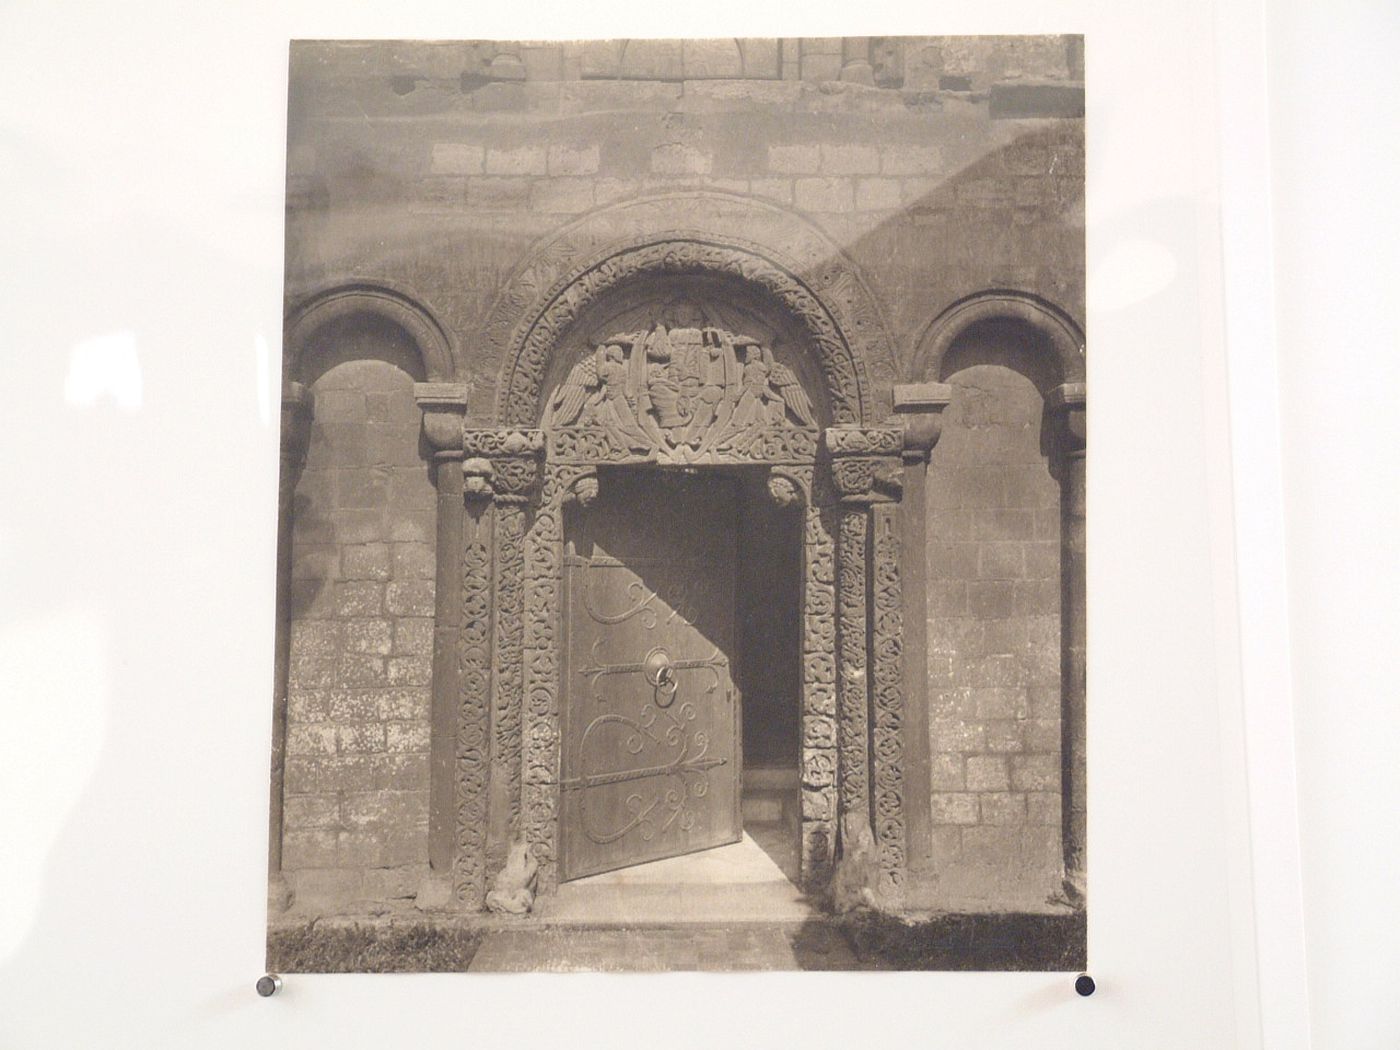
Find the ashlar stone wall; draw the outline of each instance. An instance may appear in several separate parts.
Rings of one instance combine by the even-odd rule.
[[[420,412],[413,398],[413,378],[396,365],[374,358],[337,363],[310,385],[314,414],[306,460],[294,494],[290,645],[284,798],[283,870],[299,902],[312,907],[319,900],[381,900],[414,896],[427,867],[428,767],[434,591],[435,491],[419,449]]]

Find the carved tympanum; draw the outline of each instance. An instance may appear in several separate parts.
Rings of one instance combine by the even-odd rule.
[[[598,342],[592,353],[578,362],[549,399],[542,427],[551,435],[551,451],[571,459],[606,461],[645,460],[676,464],[754,460],[791,457],[815,446],[816,419],[812,402],[794,372],[757,339],[708,325],[699,307],[682,303],[671,315],[645,330],[614,334]]]

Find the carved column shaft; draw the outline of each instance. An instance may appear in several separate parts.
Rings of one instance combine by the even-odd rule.
[[[904,758],[905,709],[904,694],[903,613],[900,565],[900,530],[897,505],[879,502],[872,508],[872,660],[873,726],[871,755],[873,759],[874,832],[879,855],[881,893],[889,904],[898,903],[904,888],[907,860]]]
[[[449,590],[460,597],[460,621],[458,639],[458,686],[452,756],[455,833],[453,860],[453,897],[464,909],[477,910],[484,904],[486,868],[487,792],[489,784],[492,608],[491,595],[491,515],[489,503],[478,494],[470,498],[463,522],[459,585]]]
[[[272,745],[269,838],[269,872],[275,875],[281,871],[283,824],[283,806],[288,683],[290,660],[290,597],[293,560],[293,503],[296,485],[304,464],[309,442],[312,407],[310,393],[301,383],[289,382],[284,391],[282,403],[279,486],[274,665],[274,720]]]
[[[803,529],[803,569],[802,592],[803,624],[802,655],[803,665],[802,706],[803,742],[801,767],[802,815],[801,868],[806,886],[814,889],[824,885],[830,874],[837,834],[837,753],[834,739],[817,746],[818,734],[808,727],[831,726],[837,716],[836,599],[836,547],[828,522],[831,498],[827,484],[811,467],[791,469],[792,476],[800,476],[807,490]]]
[[[869,702],[867,663],[867,507],[863,504],[842,505],[840,513],[838,580],[838,619],[839,685],[838,692],[841,812],[868,811],[869,799],[867,770]]]
[[[1062,802],[1062,822],[1067,892],[1071,899],[1082,900],[1085,888],[1086,842],[1086,653],[1085,476],[1086,404],[1084,384],[1065,384],[1050,392],[1046,408],[1058,418],[1057,439],[1062,474],[1061,529],[1062,581],[1062,744],[1065,792]]]
[[[909,866],[915,870],[927,867],[932,861],[931,762],[929,681],[928,667],[927,478],[930,455],[941,433],[942,413],[951,400],[952,387],[944,383],[897,384],[893,390],[895,420],[903,429],[904,492],[900,507],[902,560],[901,589],[903,595],[906,732],[905,737],[905,771],[909,786],[905,793]]]
[[[490,614],[482,660],[489,671],[481,682],[487,691],[483,697],[464,697],[464,712],[474,717],[484,717],[489,725],[489,742],[486,746],[484,820],[478,820],[478,828],[462,833],[481,857],[482,877],[487,883],[503,865],[511,840],[521,835],[523,734],[525,546],[529,507],[538,483],[542,436],[539,431],[466,429],[463,434],[464,493],[469,504],[479,506],[477,536],[488,567],[483,589]],[[464,619],[463,638],[474,630]]]
[[[453,772],[454,762],[455,709],[459,692],[458,642],[461,619],[461,559],[463,523],[462,477],[460,468],[462,423],[467,406],[467,388],[460,383],[415,383],[415,399],[423,413],[422,424],[425,441],[433,450],[433,478],[437,493],[435,547],[436,552],[430,753],[429,862],[434,873],[446,873],[452,866],[456,820]]]
[[[841,585],[839,680],[842,688],[840,777],[843,817],[848,813],[869,824],[876,848],[876,870],[868,875],[885,904],[896,906],[903,892],[907,862],[904,803],[904,706],[903,601],[900,589],[900,527],[897,502],[903,493],[903,431],[897,428],[829,428],[824,434],[834,488],[843,505],[839,573]],[[851,615],[858,608],[853,594],[858,581],[861,591],[859,622]],[[855,642],[857,624],[861,633],[859,646]],[[853,843],[842,843],[843,850],[855,848]]]

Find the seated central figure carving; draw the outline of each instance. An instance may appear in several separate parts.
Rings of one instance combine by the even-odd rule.
[[[813,405],[792,369],[776,361],[771,349],[756,339],[707,324],[698,307],[683,302],[667,318],[654,322],[648,330],[615,334],[597,343],[593,353],[576,364],[551,397],[542,423],[546,430],[586,429],[601,432],[614,454],[653,456],[666,461],[696,462],[728,455],[742,455],[766,431],[817,428]]]

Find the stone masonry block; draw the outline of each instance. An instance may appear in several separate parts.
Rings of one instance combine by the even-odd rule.
[[[485,210],[523,210],[529,206],[530,179],[516,177],[486,177],[469,179],[467,187],[467,203],[469,208]]]
[[[563,144],[553,144],[548,147],[547,160],[547,172],[553,176],[578,176],[596,174],[599,168],[600,154],[598,145],[574,146]]]
[[[1018,793],[1000,792],[1002,793],[987,793],[980,796],[980,807],[981,823],[985,825],[1006,826],[1021,825],[1027,823],[1027,810],[1026,795]]]
[[[436,559],[431,545],[419,543],[395,543],[392,548],[392,575],[399,580],[426,580],[435,578],[436,568]]]
[[[288,681],[290,690],[324,689],[332,686],[335,676],[335,660],[329,657],[307,656],[294,656],[289,661]]]
[[[932,786],[934,790],[961,791],[966,786],[963,767],[964,759],[960,754],[935,754],[932,759]]]
[[[347,826],[362,827],[379,825],[386,826],[411,826],[427,818],[428,799],[425,792],[382,790],[364,793],[347,794],[344,799],[343,810]]]
[[[796,180],[794,186],[794,204],[800,209],[817,212],[848,212],[853,209],[854,201],[852,180],[841,178],[828,178],[804,178]]]
[[[485,152],[482,146],[454,143],[437,143],[432,146],[430,173],[437,175],[474,175],[483,173]]]
[[[810,175],[819,172],[821,165],[821,156],[820,147],[815,144],[775,144],[768,147],[768,159],[767,166],[769,171],[778,174]]]
[[[935,146],[892,145],[882,148],[881,171],[888,175],[915,176],[930,176],[940,170],[941,156],[939,148]]]
[[[388,684],[386,676],[383,658],[374,654],[344,653],[336,662],[335,679],[340,686],[350,688],[383,686]]]
[[[341,626],[338,622],[319,620],[298,620],[291,623],[290,644],[290,652],[293,657],[325,658],[334,656],[341,645]]]
[[[382,706],[380,695],[384,690],[366,689],[361,690],[339,689],[329,692],[329,719],[338,723],[366,722],[380,720],[382,713]]]
[[[336,737],[340,752],[344,754],[374,754],[385,750],[385,733],[383,725],[376,723],[359,723],[348,725],[339,725],[335,727]]]
[[[293,869],[337,866],[337,832],[331,829],[315,829],[293,830],[289,829],[283,835],[282,862],[284,868]]]
[[[291,690],[288,694],[287,708],[289,723],[304,723],[324,721],[330,716],[328,711],[330,690]]]
[[[357,619],[344,622],[342,630],[345,650],[352,652],[386,655],[391,651],[392,641],[391,622],[387,620],[371,619]]]
[[[1025,569],[1023,549],[1024,545],[1016,543],[989,542],[981,545],[979,552],[979,576],[986,579],[1020,579],[1024,577]]]
[[[335,588],[334,608],[337,615],[352,618],[361,618],[378,616],[383,610],[384,587],[380,583],[368,581],[350,581],[338,583]]]
[[[369,900],[383,901],[398,900],[407,900],[416,896],[428,872],[427,868],[418,864],[410,864],[390,867],[371,869],[364,873],[364,897]]]
[[[379,717],[385,721],[402,720],[426,720],[430,717],[431,705],[431,690],[426,688],[394,688],[378,691],[374,694],[379,701]]]
[[[383,852],[383,864],[387,866],[421,863],[427,861],[428,851],[428,836],[426,822],[426,795],[423,810],[423,823],[408,827],[392,826],[384,833]]]
[[[431,684],[432,668],[431,658],[423,656],[393,656],[387,660],[387,679],[391,685],[410,685],[425,686]]]
[[[433,651],[434,620],[427,618],[412,618],[395,620],[393,631],[393,650],[396,655],[431,656]]]
[[[710,173],[712,166],[712,158],[710,154],[686,143],[673,143],[661,144],[652,150],[649,169],[654,173],[664,175],[701,175]]]
[[[749,184],[749,193],[783,204],[791,204],[793,199],[793,185],[791,180],[779,178],[752,179]]]
[[[972,825],[979,823],[979,813],[978,798],[975,794],[935,792],[931,798],[933,820],[935,824]]]
[[[427,791],[429,786],[429,769],[428,754],[391,753],[371,757],[375,774],[374,786],[383,789],[418,791]]]
[[[880,173],[880,153],[878,147],[854,143],[823,143],[820,147],[820,155],[821,161],[820,172],[827,175],[867,175]]]
[[[359,390],[347,389],[318,389],[315,395],[315,418],[324,426],[328,424],[359,424],[367,421],[367,409],[365,393]]]
[[[1015,581],[1011,580],[978,580],[969,582],[966,586],[966,596],[967,610],[971,615],[988,620],[1010,617],[1017,611]]]
[[[860,178],[856,185],[856,208],[861,211],[884,210],[894,210],[901,206],[901,189],[899,180],[882,178]]]
[[[1009,785],[1009,779],[1007,761],[1003,756],[977,755],[966,758],[966,782],[968,791],[1005,791]]]
[[[1062,819],[1062,800],[1059,792],[1033,792],[1027,795],[1027,820],[1029,824],[1058,826]]]
[[[1027,708],[1024,690],[1014,687],[980,687],[970,690],[976,704],[977,717],[982,720],[1008,720],[1026,716]]]
[[[294,548],[292,574],[293,580],[323,580],[335,578],[340,572],[340,548],[330,544],[307,544],[297,543]]]
[[[1024,723],[1013,721],[987,721],[984,727],[987,752],[1002,754],[1018,752],[1024,749],[1023,735],[1022,731]]]
[[[385,725],[385,749],[390,752],[428,752],[430,745],[430,728],[427,722],[396,722]]]
[[[284,801],[283,818],[287,827],[297,829],[335,827],[340,824],[339,797],[336,793],[313,795],[287,796]]]
[[[540,179],[532,185],[530,198],[532,210],[546,213],[573,214],[585,211],[594,205],[593,179],[578,177]]]
[[[373,789],[380,779],[380,771],[367,755],[333,756],[293,756],[288,758],[285,769],[284,786],[288,794],[310,794]]]
[[[1059,752],[1061,745],[1061,725],[1058,719],[1052,720],[1035,719],[1024,723],[1024,737],[1027,751],[1048,753]]]
[[[435,610],[434,599],[434,585],[432,580],[416,580],[414,581],[397,581],[388,585],[385,592],[385,606],[390,613],[397,616],[426,617],[433,615]]]
[[[292,725],[287,728],[286,747],[287,755],[332,755],[336,753],[336,731],[334,726],[320,723],[314,723],[303,725]]]
[[[548,169],[546,148],[541,145],[534,145],[509,148],[492,148],[486,152],[484,167],[487,175],[545,175]]]
[[[985,731],[983,726],[977,723],[958,720],[934,720],[931,724],[934,751],[944,753],[961,753],[982,751],[985,745]]]
[[[1016,790],[1029,791],[1040,791],[1059,790],[1061,774],[1061,766],[1059,754],[1025,754],[1011,756],[1011,781]]]
[[[382,543],[343,546],[340,550],[341,578],[347,580],[388,580],[390,573],[390,556],[388,546]]]

